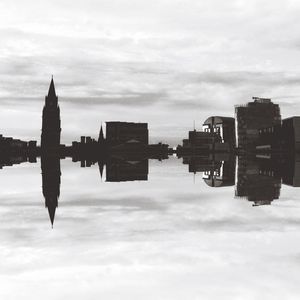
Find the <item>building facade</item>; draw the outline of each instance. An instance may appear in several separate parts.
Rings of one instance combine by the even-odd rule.
[[[235,106],[236,120],[236,128],[238,148],[245,151],[252,151],[254,150],[259,137],[259,131],[264,128],[267,128],[282,124],[281,123],[281,118],[279,105],[273,103],[270,99],[253,97],[254,101],[249,103],[245,105]]]

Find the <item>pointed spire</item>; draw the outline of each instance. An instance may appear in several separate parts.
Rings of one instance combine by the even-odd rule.
[[[104,162],[102,161],[98,161],[98,164],[101,177],[101,182],[102,180],[103,173],[104,167]]]
[[[99,143],[104,141],[104,136],[103,132],[102,123],[101,125],[98,141]]]
[[[51,80],[48,93],[48,97],[54,97],[52,96],[56,97],[55,87],[53,78],[53,74]]]
[[[49,206],[48,207],[48,211],[52,227],[53,229],[53,225],[55,216],[56,207],[53,205]]]

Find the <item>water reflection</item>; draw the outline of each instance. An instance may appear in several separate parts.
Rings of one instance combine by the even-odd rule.
[[[279,199],[280,195],[281,186],[286,185],[296,187],[300,187],[300,155],[267,157],[263,156],[236,156],[221,154],[213,154],[177,157],[184,165],[188,165],[188,172],[195,174],[200,173],[205,184],[212,188],[235,187],[235,194],[236,198],[243,198],[253,203],[253,206],[266,205],[270,205],[273,200]],[[138,157],[118,154],[120,155],[109,155],[99,158],[97,162],[99,169],[99,178],[106,182],[116,182],[147,181],[149,172],[149,160],[144,157]],[[40,160],[41,164],[42,178],[42,191],[45,201],[45,205],[48,210],[50,220],[53,225],[60,192],[61,176],[60,157],[52,153],[43,153]],[[28,162],[35,163],[37,160],[25,155],[18,156],[17,152],[12,156],[2,157],[2,166],[9,166],[23,162]],[[90,167],[92,163],[81,164],[77,167]],[[180,179],[174,177],[174,184]],[[234,197],[234,190],[232,194]]]

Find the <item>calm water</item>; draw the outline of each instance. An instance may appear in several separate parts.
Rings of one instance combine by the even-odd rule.
[[[35,164],[28,163],[3,168],[0,172],[1,191],[0,212],[0,229],[1,233],[0,262],[1,299],[65,299],[69,297],[76,299],[119,299],[123,298],[144,299],[291,299],[300,292],[298,276],[300,265],[300,205],[297,188],[282,186],[280,199],[272,201],[272,205],[255,207],[247,199],[234,198],[234,187],[213,188],[205,185],[200,172],[194,177],[178,158],[172,157],[164,162],[150,161],[148,181],[114,183],[101,181],[98,166],[83,168],[69,160],[61,160],[61,191],[53,230],[51,225],[42,194],[40,160]]]

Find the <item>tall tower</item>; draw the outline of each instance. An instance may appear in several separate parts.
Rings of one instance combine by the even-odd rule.
[[[58,104],[58,98],[56,94],[55,89],[54,82],[52,76],[51,82],[49,88],[48,94],[45,98],[45,104],[43,110],[42,125],[41,144],[41,148],[42,152],[52,152],[58,151],[60,143],[61,126],[60,115],[60,110]]]
[[[45,200],[45,205],[48,209],[50,220],[53,227],[55,212],[58,205],[58,200],[60,192],[60,179],[61,175],[60,164],[60,155],[59,151],[60,143],[61,126],[60,115],[60,110],[58,104],[58,98],[55,91],[53,76],[49,88],[48,94],[45,98],[45,105],[43,109],[41,142],[41,158],[42,180],[42,187]]]

